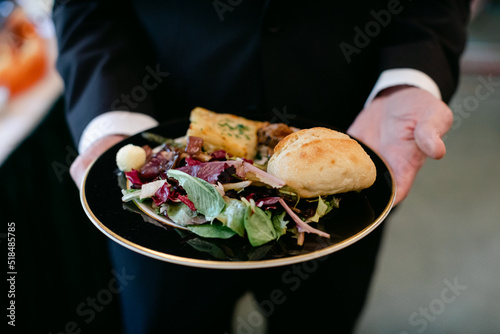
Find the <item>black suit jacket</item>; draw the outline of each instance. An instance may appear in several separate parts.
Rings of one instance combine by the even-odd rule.
[[[469,2],[464,0],[317,1],[216,0],[164,1],[141,0],[117,2],[101,1],[65,1],[63,5],[56,2],[54,13],[60,53],[57,65],[65,83],[66,108],[69,126],[76,143],[89,121],[100,113],[112,110],[128,110],[146,113],[161,121],[171,118],[186,116],[193,107],[200,106],[219,112],[230,112],[253,118],[281,121],[303,118],[316,119],[345,130],[360,110],[380,73],[386,69],[406,67],[420,70],[426,73],[438,84],[444,100],[448,101],[456,88],[459,56],[465,45],[465,28],[469,13]]]

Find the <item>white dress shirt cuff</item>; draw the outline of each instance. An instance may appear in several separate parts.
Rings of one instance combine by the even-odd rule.
[[[119,111],[111,111],[98,116],[91,121],[83,131],[78,147],[79,154],[81,154],[96,141],[108,135],[125,135],[129,136],[156,126],[159,124],[155,119],[147,115],[135,112]]]
[[[383,71],[379,77],[365,103],[365,107],[375,98],[380,91],[387,88],[400,85],[411,85],[426,90],[440,100],[442,99],[440,90],[435,81],[422,71],[409,68],[400,68],[396,69],[391,69]]]

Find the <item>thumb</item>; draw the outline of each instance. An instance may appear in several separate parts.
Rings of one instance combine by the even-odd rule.
[[[451,110],[447,106],[443,104],[443,107],[436,110],[431,111],[428,116],[419,121],[416,126],[414,131],[415,141],[420,150],[427,156],[433,159],[439,159],[443,158],[446,152],[446,148],[444,143],[442,137],[450,128],[453,120],[453,116]]]
[[[415,141],[419,149],[427,156],[433,159],[439,159],[443,158],[446,152],[446,148],[444,143],[441,138],[436,131],[432,131],[431,129],[427,128],[423,128],[419,131],[415,130]]]

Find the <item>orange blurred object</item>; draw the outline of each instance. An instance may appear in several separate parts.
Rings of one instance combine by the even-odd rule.
[[[13,96],[33,85],[43,77],[47,68],[47,56],[45,40],[37,34],[35,27],[31,22],[29,22],[21,8],[16,8],[8,18],[0,34],[0,86],[6,86],[10,91],[10,95]]]

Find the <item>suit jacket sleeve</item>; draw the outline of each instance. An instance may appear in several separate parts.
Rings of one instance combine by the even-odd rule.
[[[77,144],[83,131],[91,120],[102,113],[114,110],[127,110],[141,112],[153,116],[152,98],[148,94],[135,101],[131,101],[131,94],[134,88],[142,85],[149,70],[154,69],[154,65],[148,65],[147,46],[142,44],[145,39],[132,7],[126,0],[118,4],[111,1],[101,0],[99,1],[67,1],[62,4],[55,4],[53,14],[58,40],[59,53],[57,67],[65,83],[65,99],[67,119],[74,140]]]
[[[463,0],[419,0],[415,1],[402,1],[399,7],[395,7],[394,11],[401,11],[391,16],[393,21],[389,26],[384,38],[383,47],[380,53],[380,61],[381,71],[396,68],[413,68],[428,74],[436,83],[440,89],[444,101],[449,101],[458,84],[459,66],[459,58],[465,46],[466,36],[466,27],[469,17],[469,1]]]

